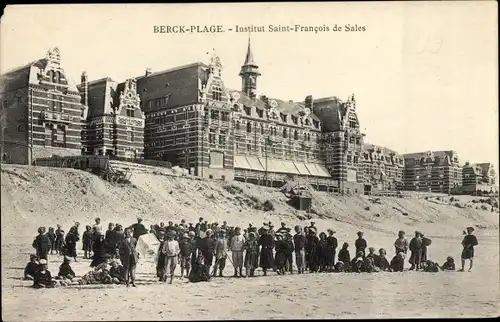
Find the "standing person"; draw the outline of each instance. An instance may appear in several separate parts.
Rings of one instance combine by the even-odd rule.
[[[39,235],[34,239],[32,246],[35,248],[38,259],[43,259],[47,260],[48,254],[49,253],[51,249],[51,245],[49,237],[45,234],[45,230],[43,227],[39,227],[38,230]]]
[[[359,252],[362,252],[363,254],[363,259],[365,256],[365,251],[367,247],[367,243],[365,239],[363,237],[364,233],[362,231],[358,231],[357,234],[358,238],[355,242],[356,254],[357,256]]]
[[[303,234],[302,233],[300,226],[296,225],[295,227],[295,231],[296,233],[293,238],[295,255],[295,262],[296,260],[297,269],[299,274],[303,274],[305,270],[305,246],[306,240]]]
[[[93,235],[92,228],[90,225],[86,225],[86,229],[83,234],[82,237],[82,248],[84,252],[84,259],[86,259],[91,258],[91,254],[93,247]]]
[[[409,244],[409,249],[411,253],[409,261],[411,265],[410,270],[418,270],[420,267],[421,260],[422,254],[422,240],[421,235],[419,231],[415,231],[415,237],[411,239],[410,243]]]
[[[335,266],[335,263],[336,249],[338,246],[338,242],[337,238],[333,236],[335,234],[335,230],[329,229],[327,231],[329,235],[327,238],[327,245],[328,249],[327,260],[327,266],[329,271],[333,271]]]
[[[77,257],[76,245],[80,238],[77,230],[77,226],[76,225],[72,227],[71,227],[65,238],[66,252],[65,252],[67,256],[73,258],[75,262],[77,261],[76,257]]]
[[[320,235],[320,239],[318,243],[317,250],[317,255],[319,267],[319,272],[325,272],[328,267],[328,252],[327,237],[325,233],[321,231]]]
[[[137,240],[140,236],[148,233],[148,231],[144,225],[142,223],[142,218],[137,218],[137,223],[134,224],[129,227],[130,228],[132,229],[133,235],[132,237]]]
[[[100,218],[98,216],[96,219],[95,217],[95,222],[93,226],[92,225],[93,237],[93,241],[98,240],[100,237],[100,233],[104,231],[103,230]]]
[[[246,239],[241,235],[241,231],[240,227],[236,227],[234,231],[235,235],[232,237],[230,245],[231,250],[232,254],[232,258],[234,269],[234,273],[233,277],[238,277],[238,271],[240,277],[243,277],[242,272],[242,268],[244,263],[243,256],[244,246]]]
[[[211,229],[207,229],[205,232],[206,235],[205,238],[201,239],[200,244],[200,249],[202,254],[204,258],[204,263],[208,269],[209,273],[211,268],[211,267],[214,263],[213,262],[215,245],[215,241],[213,238],[213,234]]]
[[[420,236],[422,240],[422,252],[421,263],[420,268],[424,268],[422,266],[423,263],[427,262],[428,258],[428,251],[427,247],[431,245],[431,238],[430,240],[427,236],[426,238],[422,232],[421,231]]]
[[[285,255],[286,256],[285,260],[286,264],[286,268],[290,271],[291,274],[293,274],[293,256],[295,248],[294,249],[293,237],[290,233],[289,231],[288,231],[284,233],[284,238],[283,242],[284,242],[286,246],[286,250]]]
[[[395,242],[394,245],[395,249],[395,253],[396,255],[402,252],[406,255],[409,247],[408,241],[405,236],[405,232],[401,230],[398,233],[398,237]]]
[[[215,249],[216,263],[218,263],[218,265],[216,264],[212,275],[215,276],[217,268],[219,269],[219,277],[223,277],[223,270],[224,270],[227,258],[227,253],[226,251],[228,247],[228,243],[226,237],[226,233],[224,230],[220,230],[219,233],[218,237],[215,244]]]
[[[342,247],[338,254],[338,261],[344,263],[344,267],[346,264],[350,265],[351,260],[350,253],[348,249],[349,245],[347,242],[345,242]]]
[[[165,254],[165,258],[166,262],[165,267],[164,280],[166,281],[168,273],[170,276],[169,284],[172,284],[174,274],[177,263],[178,258],[180,251],[180,249],[178,241],[174,239],[175,235],[175,231],[170,231],[166,233],[167,239],[164,243],[162,252]]]
[[[114,233],[114,241],[115,253],[118,249],[120,244],[123,240],[125,238],[124,231],[122,225],[121,225],[117,223],[115,226]]]
[[[125,277],[126,284],[128,288],[130,281],[133,287],[136,287],[135,282],[135,274],[136,266],[138,259],[138,255],[136,249],[137,241],[132,235],[132,230],[127,228],[124,233],[124,239],[120,243],[118,250],[121,262],[124,268]]]
[[[93,249],[93,254],[92,261],[90,265],[90,267],[96,267],[103,263],[107,263],[107,246],[105,242],[105,236],[103,231],[101,231],[97,233],[98,237],[94,240]]]
[[[116,253],[116,249],[115,247],[116,243],[115,239],[115,229],[114,231],[115,226],[114,223],[109,223],[108,225],[108,229],[105,234],[105,242],[107,246],[107,253],[111,255],[113,255]]]
[[[472,234],[475,228],[471,227],[466,227],[467,233],[464,237],[462,242],[463,250],[461,256],[461,269],[458,271],[464,272],[465,260],[469,259],[468,260],[470,261],[469,272],[472,270],[473,264],[474,251],[474,247],[478,245],[478,241],[475,235]]]
[[[56,245],[55,241],[56,239],[56,235],[53,227],[49,227],[49,229],[47,233],[47,238],[48,236],[51,245],[50,254],[52,255],[56,249]]]
[[[259,246],[261,246],[260,259],[260,266],[263,270],[265,276],[267,276],[267,270],[274,268],[274,258],[273,254],[274,244],[274,238],[269,233],[270,228],[268,226],[264,226],[262,231],[262,235],[260,237],[258,241]]]
[[[189,240],[191,244],[191,254],[190,261],[191,259],[190,265],[191,268],[189,273],[188,271],[188,277],[190,276],[199,258],[199,253],[198,249],[199,241],[197,240],[196,233],[193,231],[189,231],[188,236],[189,236]]]
[[[181,274],[181,278],[184,277],[184,272],[186,273],[185,277],[188,278],[191,266],[191,259],[193,251],[192,249],[194,245],[191,240],[191,238],[188,233],[184,233],[179,243],[180,251],[180,258]]]
[[[319,269],[319,263],[317,254],[319,239],[316,235],[316,230],[308,227],[308,233],[306,237],[306,242],[305,246],[306,254],[306,269],[309,268],[310,273],[315,272]]]
[[[256,276],[254,274],[255,270],[258,266],[259,248],[259,244],[256,238],[256,232],[251,231],[253,232],[249,232],[249,238],[245,243],[244,248],[246,251],[244,262],[245,267],[246,271],[246,276],[252,277]]]
[[[56,240],[55,241],[56,245],[55,246],[56,254],[63,254],[64,252],[64,230],[60,227],[62,226],[58,224],[55,232],[56,236]]]
[[[285,269],[286,261],[286,246],[288,246],[284,243],[283,236],[281,233],[276,233],[276,237],[275,248],[276,252],[275,257],[275,261],[276,272],[280,275],[285,275],[286,271]]]
[[[165,243],[165,234],[163,231],[159,231],[158,235],[158,239],[160,243],[158,248],[156,268],[157,273],[157,277],[158,277],[160,282],[165,282],[164,278],[165,274],[166,273],[164,273],[166,260],[165,259],[165,255],[162,251]]]

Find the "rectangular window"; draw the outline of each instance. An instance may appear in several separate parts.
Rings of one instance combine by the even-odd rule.
[[[261,118],[263,118],[263,110],[259,109],[257,109],[258,116]]]
[[[134,114],[134,108],[132,107],[128,107],[127,105],[127,116],[130,117],[135,117]]]

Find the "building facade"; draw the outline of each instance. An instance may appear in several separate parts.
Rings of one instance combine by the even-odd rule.
[[[83,105],[88,107],[88,111],[85,126],[81,136],[84,154],[97,155],[110,155],[129,159],[142,158],[144,146],[144,133],[145,117],[140,106],[140,98],[137,92],[136,79],[128,79],[122,83],[116,82],[109,78],[105,78],[89,82],[87,74],[83,72],[81,79],[81,84],[77,87],[80,91]]]
[[[60,53],[58,48],[53,48],[47,52],[46,57],[35,61],[6,73],[0,77],[0,88],[2,107],[2,154],[6,162],[25,164],[31,164],[37,158],[49,157],[54,156],[81,155],[81,133],[86,113],[86,109],[81,103],[80,93],[76,87],[67,77],[61,65]]]
[[[467,161],[462,170],[463,175],[462,192],[465,194],[473,194],[484,193],[497,192],[498,190],[496,186],[496,171],[491,163],[480,163],[472,164]]]
[[[451,150],[449,151],[430,151],[418,153],[407,154],[403,154],[405,166],[403,176],[404,190],[415,191],[450,193],[462,186],[462,168],[456,151]]]
[[[363,169],[365,186],[368,186],[374,190],[393,191],[403,190],[403,175],[405,162],[403,156],[395,151],[384,147],[371,144],[365,144],[363,148]]]

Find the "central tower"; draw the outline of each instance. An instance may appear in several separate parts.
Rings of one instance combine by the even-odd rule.
[[[241,68],[239,75],[242,79],[242,91],[252,99],[256,97],[257,83],[257,77],[261,75],[259,71],[258,72],[258,67],[254,61],[253,52],[252,54],[250,38],[249,36],[248,43],[248,47],[246,56],[245,61]]]

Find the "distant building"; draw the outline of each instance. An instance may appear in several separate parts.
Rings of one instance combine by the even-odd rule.
[[[382,190],[386,191],[403,190],[403,175],[405,163],[403,156],[395,151],[391,150],[387,148],[370,144],[365,144],[363,147],[363,169],[365,186],[371,186],[375,190]],[[367,190],[371,187],[367,187],[366,190]]]
[[[3,158],[12,163],[31,164],[36,158],[56,156],[81,155],[81,133],[83,122],[86,116],[86,108],[82,106],[80,94],[76,87],[67,77],[61,65],[60,53],[58,47],[48,51],[46,57],[37,60],[0,76],[0,92],[2,108],[2,131],[1,142]]]
[[[463,174],[463,178],[462,191],[465,194],[476,194],[491,193],[498,192],[496,185],[496,171],[491,163],[481,163],[471,164],[467,161],[462,170]]]
[[[432,151],[408,154],[403,154],[405,166],[403,175],[404,189],[412,191],[438,192],[445,193],[450,193],[462,186],[462,168],[456,151]]]
[[[138,93],[135,79],[128,79],[122,83],[118,83],[109,78],[105,78],[89,82],[85,71],[81,78],[81,83],[78,87],[82,97],[82,104],[88,107],[88,112],[85,127],[82,133],[82,143],[84,150],[84,154],[99,155],[110,155],[132,159],[143,157],[144,141],[144,116],[140,106],[140,99]]]

